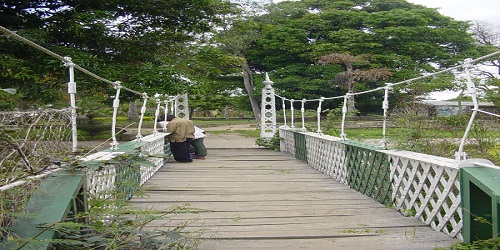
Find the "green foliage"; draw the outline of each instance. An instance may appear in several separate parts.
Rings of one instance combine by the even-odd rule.
[[[219,0],[155,1],[106,1],[106,3],[87,1],[61,1],[51,0],[49,1],[7,2],[0,7],[0,19],[3,26],[63,56],[70,56],[75,63],[107,79],[121,81],[123,85],[140,92],[146,92],[151,95],[155,92],[163,93],[167,91],[172,95],[185,91],[189,88],[186,79],[193,75],[186,67],[185,60],[193,57],[193,47],[203,44],[200,34],[208,32],[220,22],[219,16],[230,11],[228,2]],[[67,95],[66,72],[61,62],[13,39],[9,39],[2,36],[0,40],[0,88],[18,88],[20,102],[26,102],[35,107],[44,104],[60,105]],[[77,92],[82,96],[108,95],[106,88],[112,93],[111,86],[76,72]],[[131,100],[138,98],[125,90],[122,94],[122,99]],[[65,6],[51,8],[46,6]]]
[[[423,73],[436,71],[436,65],[441,68],[455,64],[466,58],[477,54],[477,47],[471,35],[467,32],[469,24],[443,16],[435,10],[403,1],[394,1],[374,0],[366,5],[356,1],[343,1],[316,0],[312,1],[284,1],[268,6],[268,13],[251,19],[253,25],[246,26],[250,31],[245,34],[255,34],[248,45],[243,44],[245,55],[249,65],[255,72],[271,72],[271,78],[279,95],[294,99],[327,97],[343,95],[346,91],[332,81],[336,75],[345,70],[339,65],[320,66],[317,62],[318,57],[334,53],[341,53],[355,55],[370,54],[370,64],[357,64],[356,68],[364,71],[379,68],[389,68],[393,74],[386,82],[396,82],[419,76]],[[395,88],[394,100],[438,89],[451,89],[453,85],[449,77],[441,77],[425,81],[413,91],[414,86],[402,90]],[[382,92],[376,92],[358,100],[357,106],[361,113],[371,112],[375,110],[374,102],[381,99]],[[383,86],[385,81],[357,83],[356,90],[361,91]],[[322,104],[324,108],[335,108],[340,104],[341,99]]]
[[[282,137],[281,139],[277,133],[274,137],[268,138],[258,138],[256,141],[256,145],[278,151],[280,150],[280,143],[282,139]]]
[[[408,108],[406,111],[400,112],[396,123],[400,129],[396,129],[397,147],[406,150],[445,157],[454,159],[459,143],[455,138],[462,138],[465,132],[470,116],[467,115],[435,118],[421,119],[425,117],[418,108]],[[500,164],[500,157],[495,155],[497,146],[498,131],[491,127],[476,120],[476,121],[468,135],[468,142],[465,146],[465,152],[467,152],[469,158],[485,158],[490,160],[496,164]]]
[[[499,249],[500,245],[500,237],[493,237],[493,238],[485,240],[478,240],[471,243],[459,242],[453,244],[449,247],[443,248],[437,248],[437,250],[467,250],[488,249]]]
[[[500,106],[500,79],[492,78],[493,79],[489,79],[488,84],[492,86],[493,87],[489,88],[488,89],[486,92],[486,99],[494,103],[496,106]]]

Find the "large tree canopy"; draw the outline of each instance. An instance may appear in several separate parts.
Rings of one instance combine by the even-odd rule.
[[[325,97],[343,95],[347,91],[336,80],[346,71],[344,65],[336,63],[323,65],[318,61],[321,56],[339,54],[356,56],[367,55],[370,63],[356,65],[357,72],[372,72],[376,69],[389,69],[390,79],[379,78],[372,81],[359,81],[354,83],[358,92],[381,86],[386,82],[398,82],[456,64],[465,58],[485,55],[485,48],[474,42],[474,37],[468,32],[469,24],[439,14],[436,10],[409,3],[403,0],[315,0],[287,1],[268,5],[266,10],[258,8],[239,15],[235,15],[232,2],[237,2],[246,10],[254,7],[251,0],[142,0],[132,1],[37,0],[33,1],[7,1],[0,4],[0,24],[62,55],[72,56],[75,62],[109,79],[122,81],[129,87],[139,91],[174,94],[190,90],[199,105],[210,109],[228,104],[226,99],[239,91],[250,94],[253,109],[258,116],[257,92],[260,83],[253,78],[260,79],[263,72],[269,72],[279,94],[294,99]],[[52,103],[56,100],[64,100],[66,71],[61,67],[61,62],[8,38],[0,37],[0,88],[17,88],[18,94],[7,98],[21,98],[28,102]],[[77,73],[79,90],[92,95],[106,92],[95,80]],[[363,112],[380,110],[379,105],[373,105],[373,100],[381,100],[381,93],[374,93],[357,101],[356,107]],[[450,88],[451,81],[434,81],[433,89]],[[424,89],[407,87],[404,93],[419,94]],[[338,107],[340,100],[324,103],[327,108]]]
[[[193,46],[202,43],[202,36],[220,22],[219,15],[229,11],[229,4],[222,0],[163,0],[153,1],[145,0],[105,1],[71,0],[37,0],[33,1],[4,1],[0,6],[0,24],[51,50],[64,56],[69,55],[77,63],[109,79],[121,81],[137,91],[154,91],[175,93],[186,90],[189,86],[184,80],[184,64],[178,62],[185,57],[191,56]],[[56,89],[64,90],[64,71],[61,67],[61,63],[26,46],[10,39],[0,38],[0,67],[2,71],[0,77],[1,87],[14,87],[19,89],[19,94],[25,101],[44,103],[60,100],[62,93]],[[98,83],[89,78],[78,78],[79,89],[85,91],[98,91]]]
[[[255,18],[259,35],[247,50],[246,57],[254,72],[272,72],[271,76],[277,90],[292,99],[313,98],[341,95],[346,92],[332,80],[345,69],[340,65],[335,64],[323,66],[317,63],[320,56],[332,54],[349,54],[354,56],[365,54],[370,55],[370,64],[360,66],[359,70],[367,70],[375,68],[389,68],[394,76],[385,81],[395,82],[415,77],[427,72],[456,64],[465,58],[477,56],[473,35],[467,33],[470,24],[441,15],[437,10],[409,3],[403,0],[353,0],[349,1],[315,0],[281,2],[269,6],[268,13]],[[367,111],[373,108],[373,98],[380,99],[380,93],[375,93],[370,97],[358,101],[358,109]],[[384,85],[380,81],[357,83],[358,92]],[[437,86],[445,88],[450,86]]]

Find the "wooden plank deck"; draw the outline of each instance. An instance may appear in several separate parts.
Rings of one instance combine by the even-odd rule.
[[[177,205],[182,206],[187,204],[192,208],[202,209],[204,212],[172,215],[166,221],[155,221],[151,226],[171,227],[189,221],[186,230],[194,233],[201,240],[197,249],[431,249],[450,245],[454,240],[443,234],[435,231],[414,218],[404,217],[393,209],[384,206],[317,171],[283,153],[252,147],[254,140],[232,135],[208,136],[205,143],[209,149],[209,155],[206,160],[196,160],[192,163],[169,163],[158,172],[143,188],[149,196],[131,199],[131,205],[143,209],[164,210]]]

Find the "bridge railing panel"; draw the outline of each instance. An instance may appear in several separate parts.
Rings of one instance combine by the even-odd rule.
[[[389,205],[392,203],[392,192],[390,168],[387,155],[380,151],[380,147],[353,141],[342,141],[346,148],[346,161],[348,185],[352,188],[368,196],[382,204]]]
[[[307,133],[306,141],[307,147],[309,165],[336,180],[347,185],[347,167],[345,163],[345,154],[346,150],[344,144],[340,143],[340,138],[329,136],[321,136],[315,133]]]
[[[117,150],[108,150],[94,154],[82,159],[82,161],[89,161],[89,160],[106,162],[128,152],[138,151],[141,155],[145,157],[155,165],[154,167],[141,165],[138,171],[134,171],[134,167],[130,168],[125,167],[118,164],[107,164],[97,171],[89,168],[86,173],[86,187],[89,193],[94,195],[98,195],[102,198],[108,198],[111,192],[118,188],[118,191],[126,192],[126,198],[130,198],[135,191],[148,180],[164,165],[165,161],[163,157],[153,157],[156,155],[162,155],[165,157],[169,157],[169,144],[164,142],[168,133],[157,133],[143,137],[139,140],[130,141],[120,145]],[[136,186],[136,188],[130,188],[130,186]],[[129,185],[135,183],[138,185]],[[127,185],[123,184],[127,181]],[[128,186],[126,189],[124,186]]]
[[[392,197],[396,209],[404,214],[413,215],[420,220],[429,225],[437,231],[440,231],[450,236],[463,240],[461,235],[462,223],[462,218],[460,190],[459,170],[453,159],[405,151],[395,150],[387,150],[384,152],[388,155],[391,167],[391,177],[394,191]]]
[[[295,156],[295,140],[294,135],[295,133],[291,130],[284,129],[280,129],[279,131],[280,135],[280,138],[284,138],[284,140],[281,140],[280,143],[280,150],[283,152],[285,152],[293,156]]]

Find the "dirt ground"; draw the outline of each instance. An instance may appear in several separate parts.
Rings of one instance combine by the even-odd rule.
[[[211,133],[211,131],[225,131],[248,130],[253,130],[257,129],[256,124],[240,124],[236,125],[232,125],[213,127],[201,128],[207,132],[207,137],[204,141],[205,145],[209,148],[229,148],[242,147],[249,148],[256,147],[254,138],[246,138],[235,134],[227,133],[222,134],[218,133]],[[93,141],[78,141],[78,147],[87,152],[90,150],[96,152],[110,148],[111,138],[107,141],[103,140],[101,141],[97,140]],[[136,129],[128,129],[126,138],[130,140],[135,139],[136,133]],[[143,136],[150,134],[152,132],[151,129],[146,129],[143,132]],[[119,144],[122,144],[129,140],[124,140],[122,141],[118,141]]]

